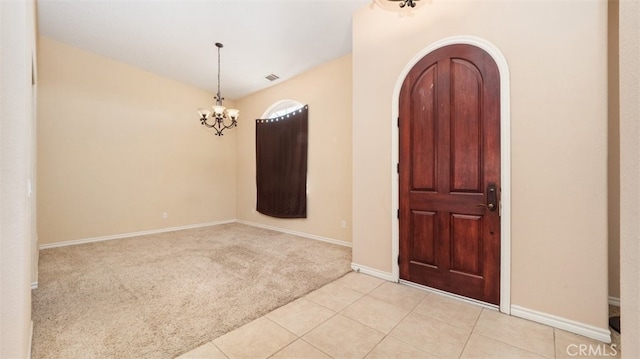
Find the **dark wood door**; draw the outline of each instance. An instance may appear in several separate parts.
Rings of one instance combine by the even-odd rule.
[[[400,180],[400,278],[406,280],[493,304],[499,304],[500,290],[500,227],[499,204],[500,178],[500,103],[499,72],[493,59],[482,49],[469,45],[444,46],[428,54],[415,65],[405,79],[400,94],[399,120],[400,146],[399,176]]]

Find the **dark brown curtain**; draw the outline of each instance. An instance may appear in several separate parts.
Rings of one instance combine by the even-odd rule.
[[[282,218],[306,218],[306,188],[307,166],[308,136],[308,105],[299,110],[276,119],[256,119],[256,159],[257,211],[266,215]]]

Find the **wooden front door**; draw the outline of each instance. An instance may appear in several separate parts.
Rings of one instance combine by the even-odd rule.
[[[440,48],[428,54],[415,65],[405,79],[400,94],[399,119],[400,149],[399,177],[400,225],[400,278],[409,281],[493,304],[499,304],[500,289],[500,93],[499,71],[493,59],[482,49],[469,45],[458,44]]]

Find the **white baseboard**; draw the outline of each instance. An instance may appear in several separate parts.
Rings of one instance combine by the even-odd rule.
[[[157,229],[153,230],[135,232],[118,234],[105,236],[82,239],[59,242],[39,245],[39,250],[74,245],[110,240],[146,235],[156,234],[175,231],[205,227],[236,222],[233,220],[226,220],[222,221],[205,223],[182,226]]]
[[[352,245],[350,242],[319,236],[302,232],[299,232],[287,229],[257,223],[248,221],[240,220],[236,220],[235,222],[243,224],[261,228],[268,229],[280,232],[294,235],[302,237],[321,241],[339,245],[347,247],[351,247]]]
[[[357,272],[369,275],[385,280],[393,282],[397,282],[396,281],[393,276],[392,273],[382,271],[362,265],[357,264],[352,262],[351,267],[355,272]]]
[[[618,297],[609,296],[608,298],[608,302],[610,306],[611,305],[615,306],[620,307],[620,298]]]
[[[573,333],[594,339],[602,342],[609,343],[611,342],[611,333],[609,329],[596,327],[568,319],[537,311],[515,305],[511,305],[511,315],[536,322]]]

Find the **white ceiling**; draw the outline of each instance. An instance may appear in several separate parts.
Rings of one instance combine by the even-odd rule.
[[[221,54],[221,94],[228,99],[236,99],[283,81],[323,63],[351,52],[351,15],[355,9],[372,1],[369,0],[186,0],[37,0],[39,32],[45,36],[215,93],[217,85],[217,49],[213,43],[220,42],[224,44]],[[278,75],[281,79],[271,82],[263,78],[272,73]]]

